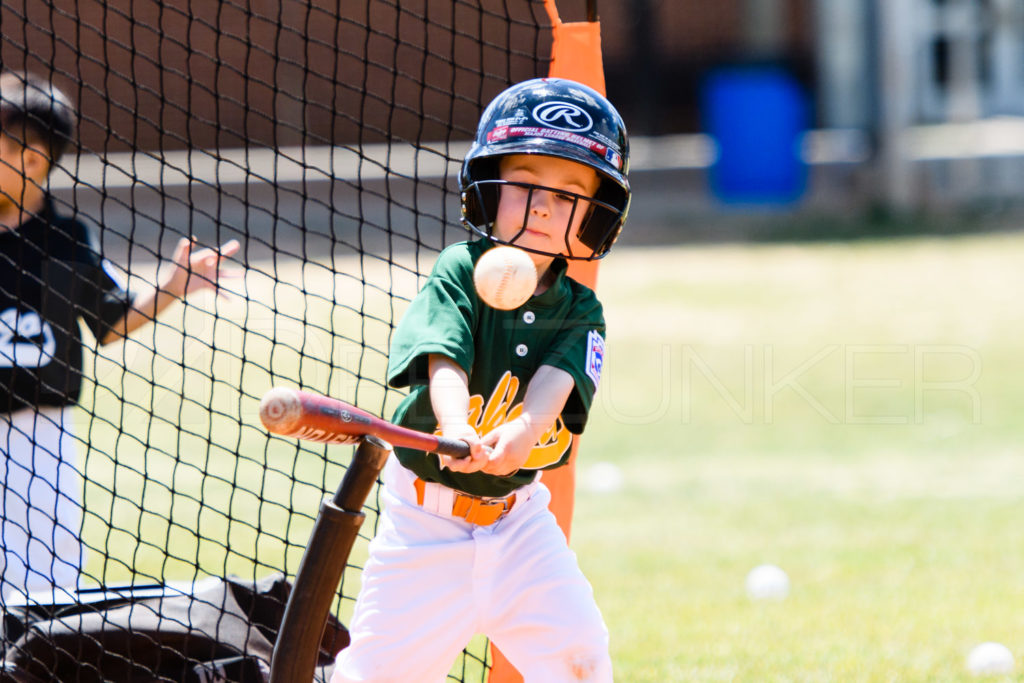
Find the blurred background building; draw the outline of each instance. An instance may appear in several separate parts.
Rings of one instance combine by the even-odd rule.
[[[675,133],[695,129],[699,124],[697,84],[704,73],[724,63],[780,62],[792,70],[814,98],[816,125],[823,128],[870,128],[880,126],[883,97],[907,97],[912,123],[932,123],[1004,115],[1024,115],[1024,4],[1018,0],[722,0],[713,3],[683,0],[600,0],[608,78],[630,116],[633,127],[644,134]],[[884,91],[884,69],[905,68],[909,87],[899,92]]]
[[[940,217],[998,214],[1012,226],[1020,201],[1020,180],[1024,175],[1024,58],[1024,3],[1020,0],[725,0],[713,3],[658,0],[603,0],[601,7],[609,95],[622,107],[634,133],[665,136],[709,133],[707,79],[724,67],[756,71],[773,67],[797,81],[807,101],[806,131],[798,155],[808,166],[806,192],[785,207],[801,213],[861,209],[874,215]],[[679,168],[675,185],[657,187],[659,191],[696,185],[692,193],[682,190],[693,208],[701,206],[700,173],[713,169],[717,140],[710,140],[712,151],[688,157],[698,177],[688,179]],[[679,138],[679,159],[685,159],[700,137]],[[751,110],[747,121],[763,126],[764,112]],[[656,153],[663,164],[668,137]],[[723,202],[714,202],[705,209],[722,208]]]
[[[687,223],[684,233],[697,238],[705,231],[690,219],[724,210],[773,207],[791,212],[881,210],[897,214],[1016,206],[1024,161],[1024,0],[598,0],[609,95],[621,110],[636,141],[637,212],[650,211],[649,223]],[[460,26],[461,3],[409,0],[397,25],[382,2],[344,4],[346,15],[338,22],[335,3],[324,0],[251,0],[248,10],[222,3],[73,0],[3,3],[3,66],[52,71],[53,79],[75,93],[84,113],[80,139],[87,150],[271,147],[367,144],[391,139],[429,140],[434,122],[454,121],[454,134],[468,140],[478,113],[469,92],[465,107],[436,109],[429,93],[459,91],[458,65],[485,63],[501,54],[511,75],[532,76],[547,45],[525,26],[544,13],[538,2],[502,3],[524,16],[524,27],[478,26],[496,50],[491,56],[468,40],[428,46],[456,70],[427,68],[401,49],[401,40],[430,40],[431,26]],[[745,202],[715,191],[714,173],[730,134],[734,174],[742,171],[746,148],[764,164],[774,152],[745,142],[741,134],[752,121],[761,140],[778,138],[758,106],[733,108],[727,120],[711,121],[710,80],[724,69],[780,75],[795,102],[772,113],[781,136],[797,131],[790,162],[805,167],[788,194]],[[584,0],[562,0],[558,5],[565,21],[584,19]],[[356,124],[385,114],[391,117],[379,135]],[[364,46],[353,43],[366,25],[381,27]],[[426,97],[414,82],[425,79]],[[206,107],[217,116],[196,116]],[[376,66],[366,67],[363,51]]]
[[[635,134],[669,135],[702,131],[708,102],[701,99],[701,81],[723,65],[754,67],[771,64],[791,74],[807,95],[809,132],[801,154],[812,166],[806,201],[841,199],[831,194],[837,189],[847,201],[899,211],[1000,206],[1016,202],[1024,166],[1024,87],[1024,3],[1020,0],[725,0],[713,3],[672,0],[602,0],[601,9],[610,94],[623,110]]]

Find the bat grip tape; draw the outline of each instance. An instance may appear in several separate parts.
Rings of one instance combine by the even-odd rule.
[[[437,437],[438,443],[435,452],[451,456],[457,458],[464,458],[469,456],[469,443],[460,439],[456,439],[441,436]]]
[[[332,655],[348,643],[322,643],[326,622],[351,550],[365,516],[361,510],[387,459],[390,449],[375,437],[363,437],[333,499],[323,501],[293,583],[276,641],[271,663],[270,683],[290,683],[313,680],[321,648],[325,644]]]

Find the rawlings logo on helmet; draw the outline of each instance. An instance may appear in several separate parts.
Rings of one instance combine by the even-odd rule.
[[[593,121],[589,113],[578,106],[569,102],[559,101],[543,102],[533,109],[532,114],[535,120],[553,128],[561,130],[580,133],[590,130],[593,126]]]

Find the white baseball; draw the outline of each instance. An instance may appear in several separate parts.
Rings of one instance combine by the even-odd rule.
[[[1012,673],[1014,668],[1014,658],[1012,653],[1006,646],[996,642],[985,642],[972,649],[967,660],[967,666],[972,675],[999,675]]]
[[[594,493],[614,493],[622,490],[624,477],[621,469],[612,462],[597,462],[584,469],[581,478],[585,488]]]
[[[755,567],[748,573],[745,583],[747,592],[750,598],[757,600],[782,600],[788,596],[790,588],[789,578],[785,571],[774,565],[766,564]]]
[[[536,289],[538,281],[536,268],[528,253],[512,246],[496,246],[484,253],[477,262],[474,272],[474,284],[479,297],[491,307],[502,310],[512,310],[524,304],[532,295]]]

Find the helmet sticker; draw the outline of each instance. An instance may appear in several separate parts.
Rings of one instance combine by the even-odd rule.
[[[602,142],[608,146],[616,150],[621,149],[618,143],[601,134],[598,130],[593,130],[588,133],[588,136],[596,139]]]
[[[487,133],[487,142],[490,143],[500,142],[509,138],[509,126],[505,125],[499,125]]]
[[[494,122],[494,125],[499,126],[521,125],[529,120],[523,109],[517,109],[512,116],[499,119]]]
[[[565,101],[548,101],[540,104],[534,108],[532,115],[534,119],[545,126],[565,131],[580,133],[590,130],[593,126],[593,120],[588,112],[576,105]]]
[[[621,171],[623,164],[622,157],[617,153],[613,150],[609,148],[605,153],[605,160],[607,161],[617,169]]]
[[[508,127],[504,126],[499,126],[490,131],[487,136],[487,143],[493,143],[503,141],[510,138],[527,137],[537,137],[562,141],[584,148],[604,158],[608,149],[606,145],[586,137],[562,130],[547,128],[523,126]]]

